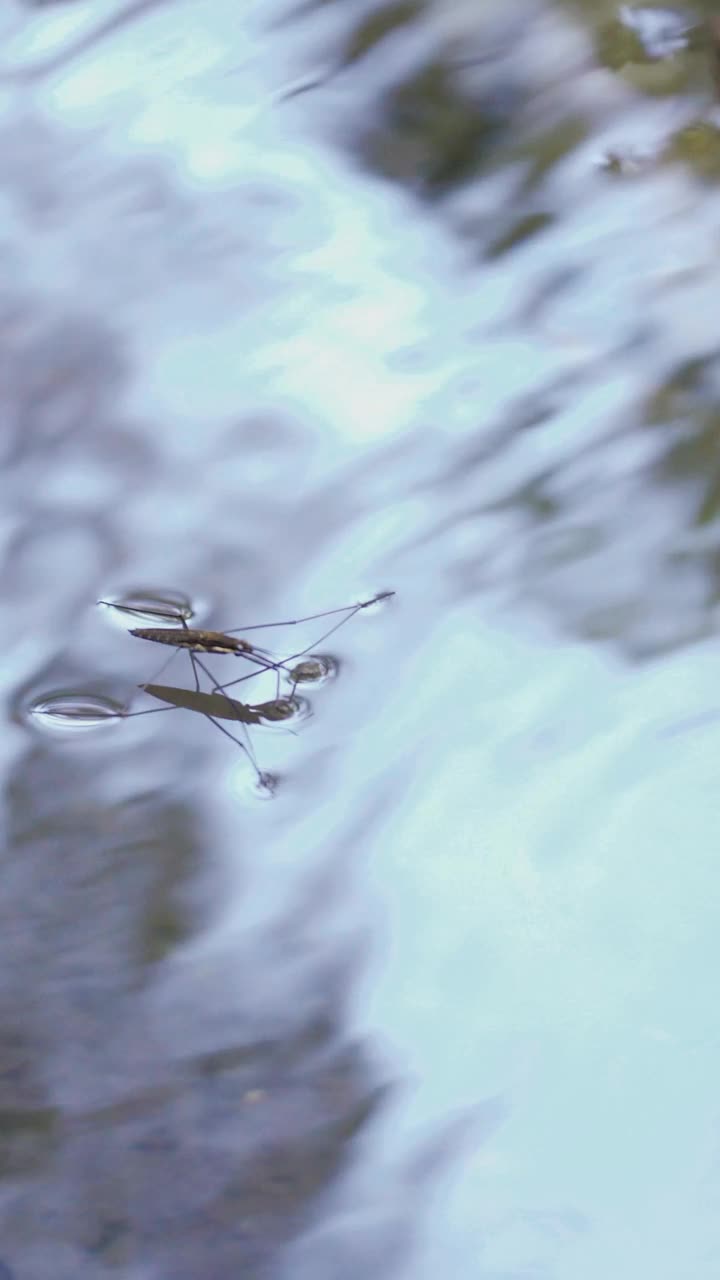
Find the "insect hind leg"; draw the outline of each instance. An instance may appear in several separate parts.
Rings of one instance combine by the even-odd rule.
[[[205,716],[227,737],[242,749],[248,757],[254,768],[258,779],[262,781],[263,777],[256,759],[249,734],[246,728],[242,726],[245,742],[241,741],[216,719],[206,711]],[[227,695],[223,686],[216,681],[211,671],[197,655],[191,651],[189,655],[191,659],[196,685],[196,691],[201,692],[197,668],[198,666],[207,677],[211,684],[211,693],[221,693],[231,708],[233,702]],[[260,674],[258,672],[252,672],[247,678]]]
[[[205,713],[207,719],[227,737],[239,747],[249,759],[254,769],[259,782],[263,782],[264,778],[256,759],[248,736],[247,744],[243,742],[233,734],[215,718],[208,713]]]
[[[310,621],[343,613],[348,616],[337,625],[342,625],[357,613],[375,604],[380,603],[395,595],[395,591],[383,591],[368,600],[335,609],[328,610],[298,618],[260,624],[250,624],[232,629],[226,629],[226,634],[230,635],[245,631],[277,627],[295,626]]]

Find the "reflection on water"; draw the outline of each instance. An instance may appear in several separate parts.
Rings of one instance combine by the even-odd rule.
[[[716,112],[712,7],[666,13],[498,3],[267,4],[247,14],[220,0],[185,10],[148,1],[98,15],[79,5],[31,6],[4,17],[0,101],[2,404],[3,671],[14,713],[0,738],[5,800],[0,936],[1,1263],[15,1276],[143,1280],[349,1280],[370,1274],[417,1279],[717,1275],[717,1157],[708,1126],[716,1091],[716,677],[718,439]],[[322,621],[341,599],[363,602]]]
[[[142,688],[150,695],[174,706],[196,711],[207,716],[230,720],[249,725],[266,725],[306,719],[312,712],[309,701],[296,697],[280,698],[253,705],[241,703],[222,693],[211,693],[146,683]]]
[[[285,1019],[265,1021],[243,1010],[243,973],[262,985],[263,956],[250,944],[232,960],[241,970],[211,974],[206,965],[196,966],[193,984],[182,983],[183,999],[200,1000],[188,1037],[187,1010],[175,1018],[176,989],[166,962],[199,931],[213,904],[206,868],[213,855],[194,810],[150,794],[117,804],[97,794],[93,779],[71,762],[35,756],[15,790],[9,815],[14,853],[6,864],[5,929],[15,911],[14,954],[32,994],[23,1006],[5,1001],[0,1050],[3,1088],[4,1176],[17,1181],[13,1211],[2,1231],[10,1256],[27,1258],[30,1274],[44,1275],[57,1247],[68,1260],[78,1257],[78,1274],[96,1274],[90,1265],[134,1268],[136,1258],[151,1258],[158,1274],[221,1276],[241,1264],[257,1275],[336,1171],[353,1139],[382,1096],[364,1050],[341,1038],[341,987],[327,983],[321,991],[296,969],[295,1000]],[[279,951],[292,944],[293,922],[288,919],[274,941]],[[48,777],[65,792],[51,796],[43,789]],[[20,858],[26,908],[18,902]]]

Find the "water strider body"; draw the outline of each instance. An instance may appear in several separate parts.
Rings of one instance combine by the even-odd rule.
[[[245,655],[255,653],[255,649],[249,642],[218,631],[190,628],[186,624],[181,628],[139,628],[130,630],[129,634],[135,637],[188,650],[195,653]]]

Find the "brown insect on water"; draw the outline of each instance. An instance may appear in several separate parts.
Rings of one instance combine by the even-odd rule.
[[[178,651],[184,650],[190,659],[194,680],[195,690],[180,689],[151,682],[139,686],[149,695],[163,701],[167,705],[147,711],[125,711],[127,717],[177,708],[199,711],[248,756],[261,783],[266,787],[269,779],[259,769],[248,733],[248,725],[277,723],[293,719],[304,703],[295,693],[298,684],[317,683],[330,668],[329,660],[311,654],[314,649],[358,613],[391,598],[395,592],[385,590],[368,600],[298,618],[220,630],[188,626],[188,614],[173,603],[156,606],[140,599],[102,600],[97,603],[122,613],[156,622],[167,621],[169,626],[156,625],[133,628],[128,633],[136,638],[170,647],[174,651],[162,666],[163,671]],[[338,615],[343,616],[312,642],[283,657],[277,657],[236,634],[241,632],[290,627]],[[227,690],[264,674],[275,674],[275,698],[255,705],[240,702],[228,695]],[[209,655],[241,657],[252,669],[234,679],[221,684],[202,660]],[[221,723],[220,719],[239,723],[245,738],[243,742]],[[280,695],[281,675],[291,684],[291,693],[282,699]],[[210,691],[202,690],[200,672],[210,681]]]

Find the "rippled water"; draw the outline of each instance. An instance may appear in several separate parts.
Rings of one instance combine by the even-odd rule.
[[[124,8],[77,3],[13,6],[0,18],[1,446],[5,727],[0,1012],[0,1274],[26,1279],[351,1280],[363,1276],[491,1280],[717,1276],[716,1010],[716,657],[719,386],[714,326],[718,205],[713,52],[696,12],[516,4],[257,5],[140,3]],[[187,628],[246,638],[245,652],[183,646]],[[396,592],[336,630],[319,614]],[[161,645],[131,632],[172,627]]]

